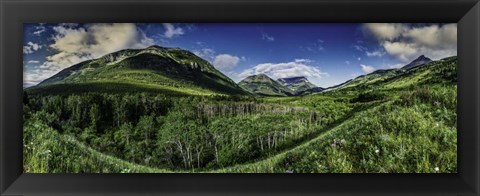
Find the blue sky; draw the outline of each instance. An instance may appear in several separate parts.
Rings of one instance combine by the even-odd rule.
[[[24,24],[24,87],[35,85],[65,68],[85,60],[101,57],[106,54],[127,48],[144,48],[154,44],[166,47],[177,47],[191,51],[210,62],[219,70],[237,82],[250,75],[264,73],[275,79],[286,77],[305,76],[313,83],[322,87],[328,87],[376,70],[401,67],[422,54],[435,60],[457,54],[457,24],[414,24],[392,23],[347,24],[324,23],[310,24],[302,23],[292,24],[272,23],[268,24],[254,23],[250,24],[244,23],[230,24],[212,23],[178,24],[164,23],[134,24],[130,23],[110,24],[97,23],[83,24],[63,23],[59,24]]]

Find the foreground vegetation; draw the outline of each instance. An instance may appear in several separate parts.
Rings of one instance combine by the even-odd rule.
[[[456,57],[434,62],[409,70],[358,78],[341,88],[321,93],[295,97],[269,97],[231,96],[216,94],[203,94],[173,91],[144,91],[138,92],[126,87],[108,87],[112,91],[61,91],[62,85],[26,90],[24,98],[24,172],[54,173],[65,172],[243,172],[318,173],[453,173],[457,171],[456,91]]]

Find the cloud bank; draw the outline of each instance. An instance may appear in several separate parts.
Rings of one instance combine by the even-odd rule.
[[[366,74],[372,73],[372,72],[376,70],[373,66],[368,65],[360,64],[362,72]]]
[[[323,77],[328,75],[328,73],[323,72],[319,69],[313,66],[308,64],[313,61],[306,59],[297,59],[294,61],[282,63],[267,63],[259,64],[251,68],[245,70],[238,75],[239,78],[245,78],[251,75],[265,74],[274,79],[282,78],[303,76],[309,78],[315,79],[319,79]]]
[[[172,38],[176,36],[179,36],[185,34],[183,28],[179,27],[175,27],[173,24],[169,23],[164,23],[163,26],[165,29],[164,36],[168,38]]]
[[[228,54],[221,54],[216,56],[213,62],[214,67],[218,69],[224,70],[228,69],[232,69],[234,67],[239,63],[240,59],[239,57]]]
[[[364,32],[375,37],[387,54],[405,63],[413,60],[422,54],[435,60],[450,56],[457,55],[457,24],[435,24],[423,26],[419,26],[406,24],[382,23],[371,23],[363,25]]]
[[[29,54],[34,52],[42,48],[43,46],[36,43],[28,42],[23,48],[23,53],[25,54]]]

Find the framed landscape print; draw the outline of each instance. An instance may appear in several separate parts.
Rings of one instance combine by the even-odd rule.
[[[251,23],[226,24],[212,23],[141,23],[39,24],[24,24],[24,100],[23,159],[25,173],[162,173],[166,172],[287,173],[457,173],[457,24],[377,23],[318,23],[300,24],[278,23],[273,24]]]
[[[228,1],[149,1],[139,2],[127,1],[39,1],[27,2],[1,1],[1,75],[0,195],[90,195],[94,194],[171,195],[263,195],[268,194],[307,195],[374,194],[439,195],[479,195],[479,160],[479,80],[480,6],[478,1],[347,1],[254,1],[248,2]]]

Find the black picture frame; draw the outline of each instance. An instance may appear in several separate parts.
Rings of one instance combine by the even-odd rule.
[[[0,61],[0,195],[197,195],[348,195],[352,194],[365,195],[480,195],[479,123],[480,117],[480,4],[478,0],[301,0],[294,1],[268,0],[223,0],[138,0],[121,0],[117,1],[105,0],[0,0]],[[39,22],[201,22],[346,22],[350,23],[365,22],[458,22],[458,57],[459,61],[458,76],[458,174],[245,174],[23,174],[22,149],[22,142],[23,32],[23,24]]]

